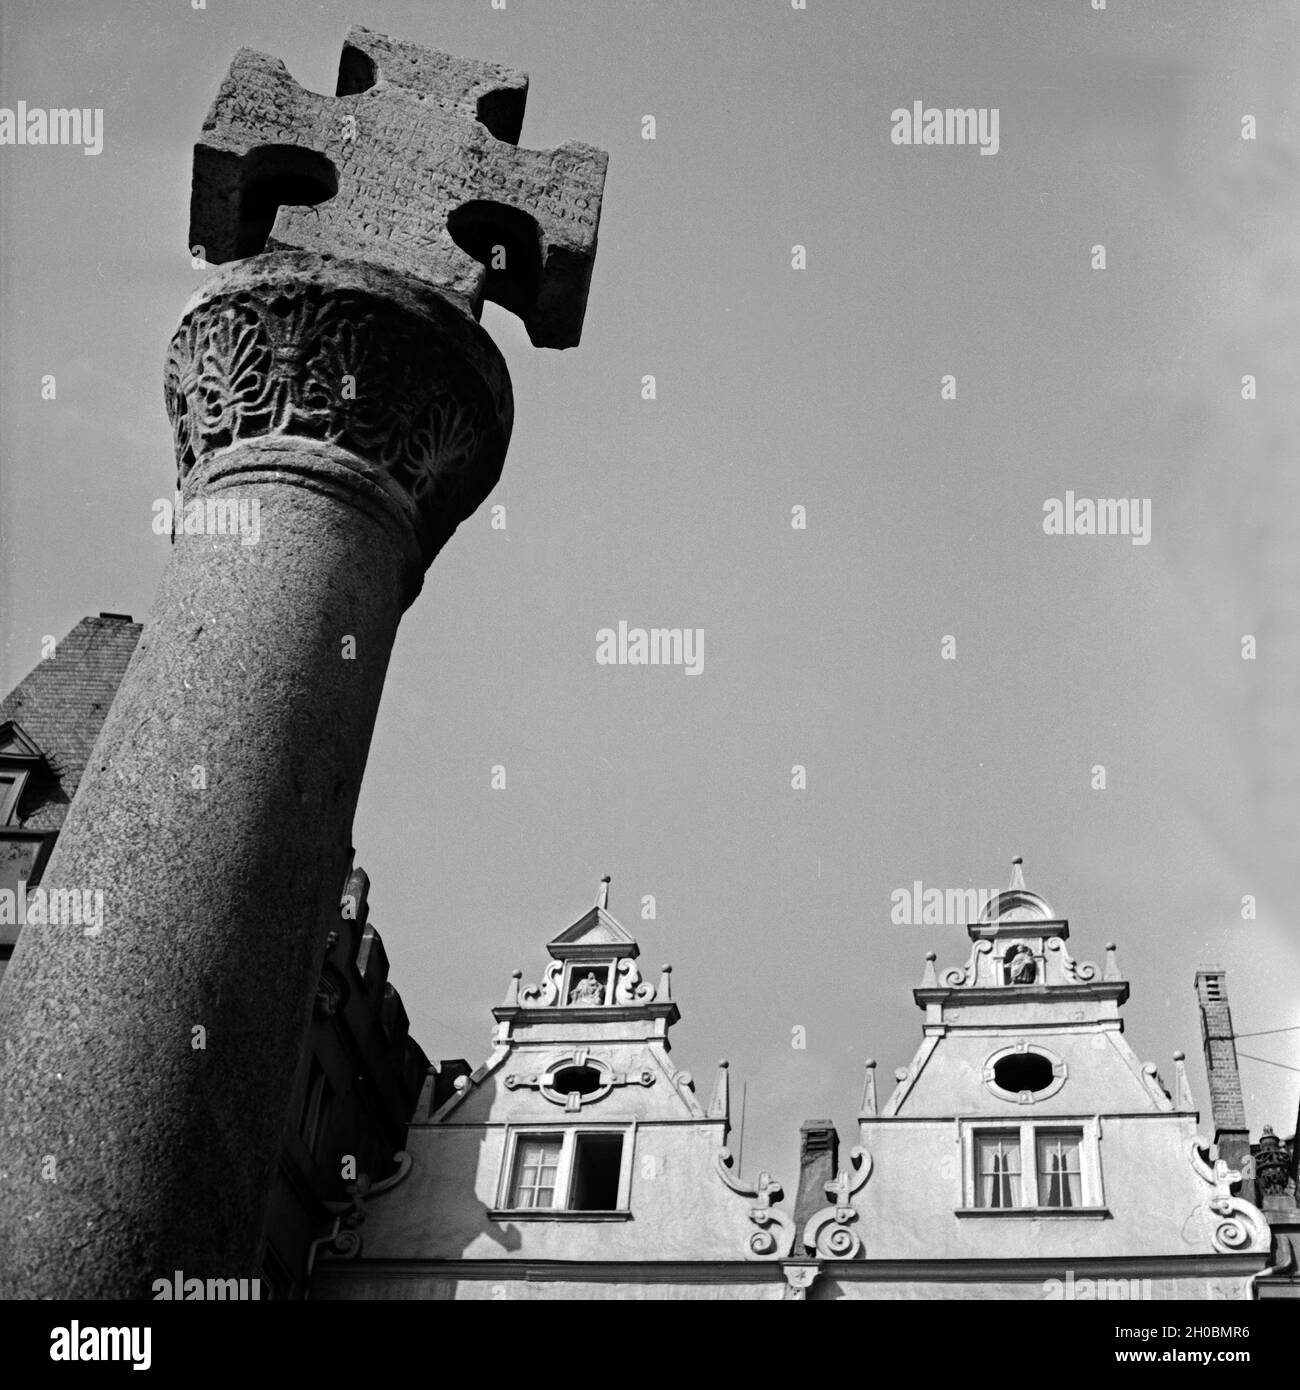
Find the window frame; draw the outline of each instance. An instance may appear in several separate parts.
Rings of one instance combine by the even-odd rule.
[[[30,776],[30,769],[16,764],[15,760],[0,757],[0,828],[19,828],[19,807]]]
[[[630,1200],[636,1130],[636,1122],[572,1126],[541,1123],[508,1126],[496,1191],[496,1205],[488,1215],[505,1219],[610,1219],[630,1216]],[[577,1143],[579,1137],[615,1134],[622,1139],[617,1204],[614,1208],[576,1209],[571,1206]],[[547,1208],[509,1206],[521,1144],[525,1140],[553,1140],[558,1137],[561,1141],[560,1158],[556,1174],[555,1193],[563,1196],[563,1204]]]
[[[617,973],[617,958],[612,956],[608,959],[580,961],[571,958],[565,961],[561,978],[560,1003],[563,1008],[579,1008],[609,1007],[613,1002]],[[572,1004],[568,1002],[571,991],[575,987],[574,978],[589,972],[604,971],[603,998],[599,1004]]]
[[[961,1202],[957,1209],[960,1214],[992,1215],[1031,1214],[1035,1216],[1052,1215],[1095,1215],[1106,1209],[1100,1158],[1100,1117],[1063,1115],[1030,1120],[1018,1118],[978,1117],[959,1121],[959,1141],[961,1149]],[[1012,1131],[1019,1135],[1021,1204],[1010,1208],[978,1205],[979,1187],[978,1138]],[[1053,1133],[1079,1135],[1080,1203],[1076,1206],[1043,1205],[1039,1191],[1038,1140]]]

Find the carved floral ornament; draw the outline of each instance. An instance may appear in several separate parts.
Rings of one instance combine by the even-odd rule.
[[[1255,1170],[1259,1191],[1266,1195],[1280,1195],[1286,1192],[1290,1176],[1291,1158],[1287,1145],[1276,1135],[1271,1126],[1265,1126],[1255,1156]]]
[[[458,319],[453,310],[386,296],[362,274],[351,285],[341,272],[336,283],[313,271],[320,258],[298,253],[245,263],[211,280],[185,314],[169,346],[163,379],[181,485],[203,458],[244,441],[270,437],[300,438],[334,446],[387,473],[420,517],[429,560],[457,524],[478,506],[499,477],[512,424],[512,398],[504,364],[484,333]]]

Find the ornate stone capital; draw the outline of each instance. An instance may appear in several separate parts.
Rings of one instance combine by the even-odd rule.
[[[190,299],[168,350],[164,388],[182,487],[213,455],[255,441],[302,442],[306,455],[315,441],[383,490],[413,526],[426,567],[458,525],[484,501],[500,476],[513,421],[513,399],[505,362],[487,334],[451,302],[400,273],[320,254],[292,251],[253,257],[216,274]],[[294,470],[308,487],[312,478],[299,461]]]

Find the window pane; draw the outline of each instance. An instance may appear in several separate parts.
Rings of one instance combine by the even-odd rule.
[[[1038,1134],[1037,1139],[1037,1172],[1040,1205],[1053,1207],[1076,1207],[1082,1205],[1081,1178],[1081,1131],[1061,1131]]]
[[[553,1139],[533,1138],[520,1138],[516,1146],[515,1170],[509,1196],[509,1206],[516,1208],[552,1208],[562,1141],[559,1137]]]
[[[1022,1204],[1020,1142],[1019,1131],[975,1135],[977,1171],[976,1176],[976,1206],[984,1208],[1002,1208],[1017,1207]]]
[[[570,1207],[575,1210],[606,1211],[617,1210],[623,1146],[623,1135],[601,1134],[578,1135],[575,1142],[574,1172],[572,1181]]]

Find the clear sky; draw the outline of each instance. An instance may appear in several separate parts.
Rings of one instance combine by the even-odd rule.
[[[362,0],[269,4],[262,0],[6,0],[0,25],[0,105],[102,107],[104,151],[0,146],[0,685],[7,690],[40,659],[39,640],[101,610],[147,614],[169,547],[149,526],[174,477],[160,376],[166,342],[194,285],[186,238],[191,147],[230,57],[245,44],[279,56],[303,85],[330,92],[349,24],[528,70],[532,81],[523,145],[579,138],[611,151],[601,236],[582,346],[563,353],[532,349],[514,318],[490,307],[484,318],[512,368],[518,418],[503,480],[504,533],[480,510],[439,557],[399,632],[354,834],[397,983],[426,1051],[480,1062],[512,967],[537,980],[547,939],[586,909],[608,871],[613,913],[640,938],[650,972],[669,959],[683,1011],[674,1054],[705,1090],[722,1055],[748,1090],[745,1169],[770,1168],[793,1189],[799,1122],[830,1115],[850,1143],[866,1056],[888,1076],[914,1053],[922,1019],[911,998],[928,948],[957,965],[969,950],[963,928],[891,925],[891,892],[910,885],[1002,887],[1018,853],[1030,884],[1071,920],[1075,955],[1098,961],[1110,939],[1133,989],[1127,1036],[1171,1081],[1170,1053],[1184,1047],[1207,1115],[1192,979],[1198,961],[1223,963],[1239,1032],[1300,1024],[1296,833],[1300,818],[1296,395],[1300,368],[1300,6],[1213,0],[983,0],[979,3],[751,0]],[[913,104],[998,108],[999,151],[891,144],[891,111]],[[618,625],[704,628],[704,671],[597,665],[596,632]],[[1043,504],[1073,494],[1151,499],[1151,539],[1044,535]],[[1291,1133],[1300,1075],[1243,1059],[1249,1119]],[[1300,1067],[1300,1032],[1243,1041],[1241,1050]]]

